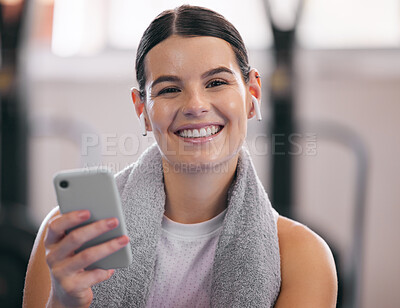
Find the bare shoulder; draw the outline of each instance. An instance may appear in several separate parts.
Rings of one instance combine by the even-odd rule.
[[[307,227],[299,223],[284,217],[280,216],[278,220],[278,233],[281,258],[281,272],[282,280],[281,291],[275,307],[305,307],[309,308],[316,307],[320,308],[327,307],[336,307],[337,287],[337,281],[336,270],[334,260],[330,249],[324,240],[318,235]]]
[[[37,234],[31,254],[27,269],[25,280],[23,303],[23,307],[45,307],[50,292],[51,282],[50,273],[46,262],[45,255],[44,239],[49,221],[54,217],[59,214],[59,210],[57,206],[46,216],[41,225]]]

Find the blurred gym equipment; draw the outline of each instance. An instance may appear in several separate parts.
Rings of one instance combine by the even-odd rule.
[[[27,216],[27,136],[28,130],[25,98],[24,94],[23,79],[20,75],[20,60],[19,55],[23,24],[25,19],[28,1],[15,1],[10,3],[0,2],[1,57],[0,76],[0,123],[1,127],[0,134],[1,149],[0,156],[0,168],[1,172],[0,187],[0,307],[22,307],[22,294],[27,263],[35,236],[34,229]]]
[[[302,133],[313,132],[317,134],[319,139],[325,139],[344,146],[353,153],[356,158],[356,173],[355,194],[351,238],[352,248],[350,252],[351,259],[349,264],[342,265],[342,261],[335,248],[332,244],[328,243],[332,250],[337,265],[339,285],[337,307],[354,308],[360,308],[362,273],[365,211],[365,203],[368,161],[365,147],[360,137],[348,129],[334,123],[302,124],[294,121],[295,95],[295,82],[294,66],[296,31],[303,5],[303,0],[290,0],[285,1],[275,0],[264,0],[266,11],[272,32],[274,41],[273,50],[275,58],[275,68],[271,77],[270,88],[270,96],[272,107],[272,121],[269,133],[272,139],[272,177],[271,202],[281,215],[295,219],[293,212],[293,178],[292,143],[289,137],[295,133]],[[326,239],[326,235],[320,234]]]

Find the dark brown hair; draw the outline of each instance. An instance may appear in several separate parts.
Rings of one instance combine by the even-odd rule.
[[[153,47],[174,34],[187,37],[204,36],[210,36],[222,39],[231,45],[234,52],[244,80],[247,84],[249,77],[250,67],[248,63],[248,56],[247,51],[241,36],[235,27],[221,15],[209,9],[201,7],[188,5],[184,5],[172,10],[167,10],[163,12],[154,19],[145,31],[139,44],[136,57],[136,75],[142,99],[146,97],[145,88],[146,78],[144,62],[147,54]]]

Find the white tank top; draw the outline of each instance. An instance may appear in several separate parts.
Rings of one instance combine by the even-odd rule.
[[[155,269],[155,275],[146,306],[147,308],[166,307],[164,308],[172,307],[176,308],[183,307],[210,307],[210,299],[212,276],[212,268],[215,252],[226,211],[226,208],[223,212],[208,221],[192,224],[182,224],[171,220],[164,215],[162,222],[162,232],[157,249],[157,255]],[[277,212],[273,210],[276,223],[279,216]]]

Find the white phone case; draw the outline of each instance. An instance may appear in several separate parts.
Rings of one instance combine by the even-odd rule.
[[[73,211],[86,209],[90,211],[91,218],[75,228],[106,218],[116,217],[119,221],[118,227],[99,236],[83,244],[76,252],[82,251],[87,248],[107,241],[114,238],[127,234],[126,228],[121,206],[120,198],[113,174],[105,169],[78,169],[63,171],[56,174],[54,178],[54,184],[58,202],[61,213],[65,213]],[[86,269],[102,268],[103,269],[110,269],[126,267],[132,262],[132,257],[130,244],[116,252],[90,265]]]

